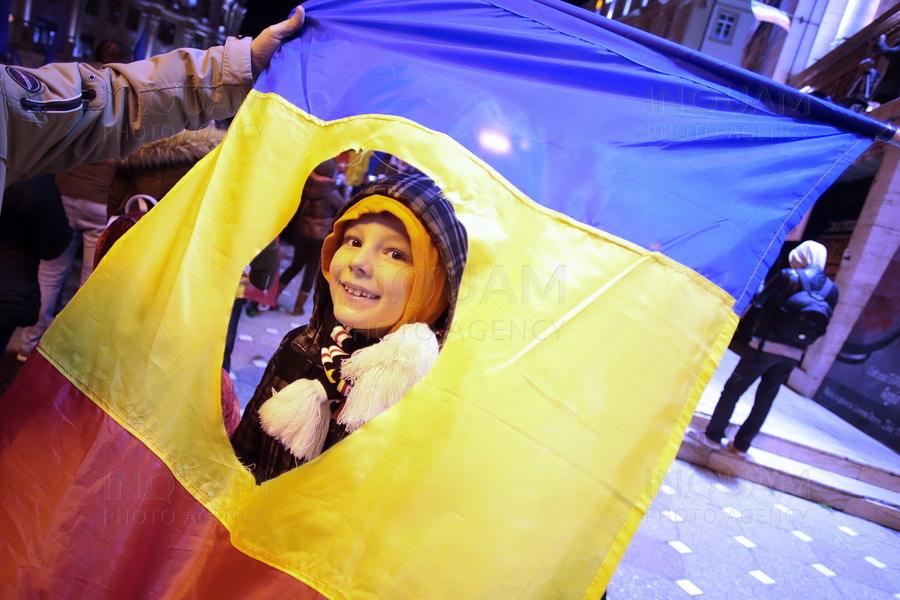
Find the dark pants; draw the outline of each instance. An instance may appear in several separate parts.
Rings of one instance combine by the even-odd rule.
[[[741,396],[757,378],[761,378],[750,413],[733,440],[734,447],[742,451],[746,451],[761,428],[771,408],[780,386],[787,381],[792,370],[799,364],[798,360],[748,349],[726,383],[706,430],[706,436],[718,442],[725,436],[725,432],[735,408]]]
[[[308,294],[312,289],[315,278],[318,271],[323,240],[316,240],[298,237],[294,245],[294,255],[291,263],[280,276],[280,284],[283,288],[303,269],[304,273],[299,290]]]
[[[231,357],[235,343],[239,321],[242,309],[248,302],[245,298],[236,298],[234,302],[230,320],[227,330],[226,335],[225,349],[223,361],[223,368],[226,372],[230,371]]]
[[[12,336],[15,331],[16,327],[15,325],[0,325],[0,358],[5,352],[5,350]]]

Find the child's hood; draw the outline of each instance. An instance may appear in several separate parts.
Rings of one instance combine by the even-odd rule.
[[[351,207],[366,197],[378,195],[394,199],[408,207],[426,228],[439,252],[447,274],[449,309],[432,326],[441,341],[451,325],[468,250],[466,230],[457,219],[452,205],[444,196],[439,187],[427,176],[418,174],[391,176],[370,184],[354,196],[336,215],[335,222]],[[310,321],[309,329],[321,334],[322,324],[333,311],[328,285],[323,275],[320,271],[317,276],[314,298],[314,306]]]

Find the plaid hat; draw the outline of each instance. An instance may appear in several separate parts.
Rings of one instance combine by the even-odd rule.
[[[407,207],[423,225],[437,248],[446,271],[448,307],[445,313],[430,325],[442,342],[444,333],[450,328],[468,252],[468,244],[466,230],[457,219],[452,205],[437,185],[427,176],[417,173],[393,175],[369,184],[354,196],[335,216],[335,222],[339,221],[344,213],[365,198],[372,196],[383,196],[397,201]],[[316,285],[315,304],[331,307],[327,284],[321,272],[317,278],[323,280]],[[318,321],[315,312],[311,322]]]

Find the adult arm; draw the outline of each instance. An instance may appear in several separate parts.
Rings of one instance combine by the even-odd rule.
[[[0,93],[3,97],[3,113],[0,117],[0,159],[5,165],[9,182],[42,172],[55,172],[86,162],[126,156],[145,143],[173,135],[184,129],[198,129],[213,120],[233,116],[252,86],[254,72],[265,68],[280,43],[299,29],[304,19],[303,8],[298,8],[290,19],[266,29],[254,40],[229,38],[224,45],[205,50],[181,49],[144,60],[126,64],[113,64],[98,68],[84,63],[51,64],[37,69],[6,67],[0,70]]]
[[[144,143],[172,135],[185,128],[197,129],[212,120],[233,115],[252,85],[250,62],[250,39],[229,39],[225,45],[205,50],[181,49],[138,62],[97,67],[82,63],[50,64],[35,70],[8,66],[0,72],[5,114],[3,134],[0,138],[0,157],[6,162],[8,183],[40,172],[56,172],[87,162],[128,155]]]

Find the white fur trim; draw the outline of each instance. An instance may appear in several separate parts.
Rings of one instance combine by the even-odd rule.
[[[321,453],[328,430],[331,416],[330,404],[322,384],[315,380],[301,379],[293,382],[275,394],[260,407],[259,412],[261,425],[264,431],[281,442],[296,458],[311,460]]]
[[[438,356],[439,348],[436,336],[424,322],[402,325],[397,331],[385,336],[380,342],[357,351],[341,364],[342,377],[353,385],[343,408],[338,416],[337,422],[345,426],[350,433],[395,404],[430,370]]]

